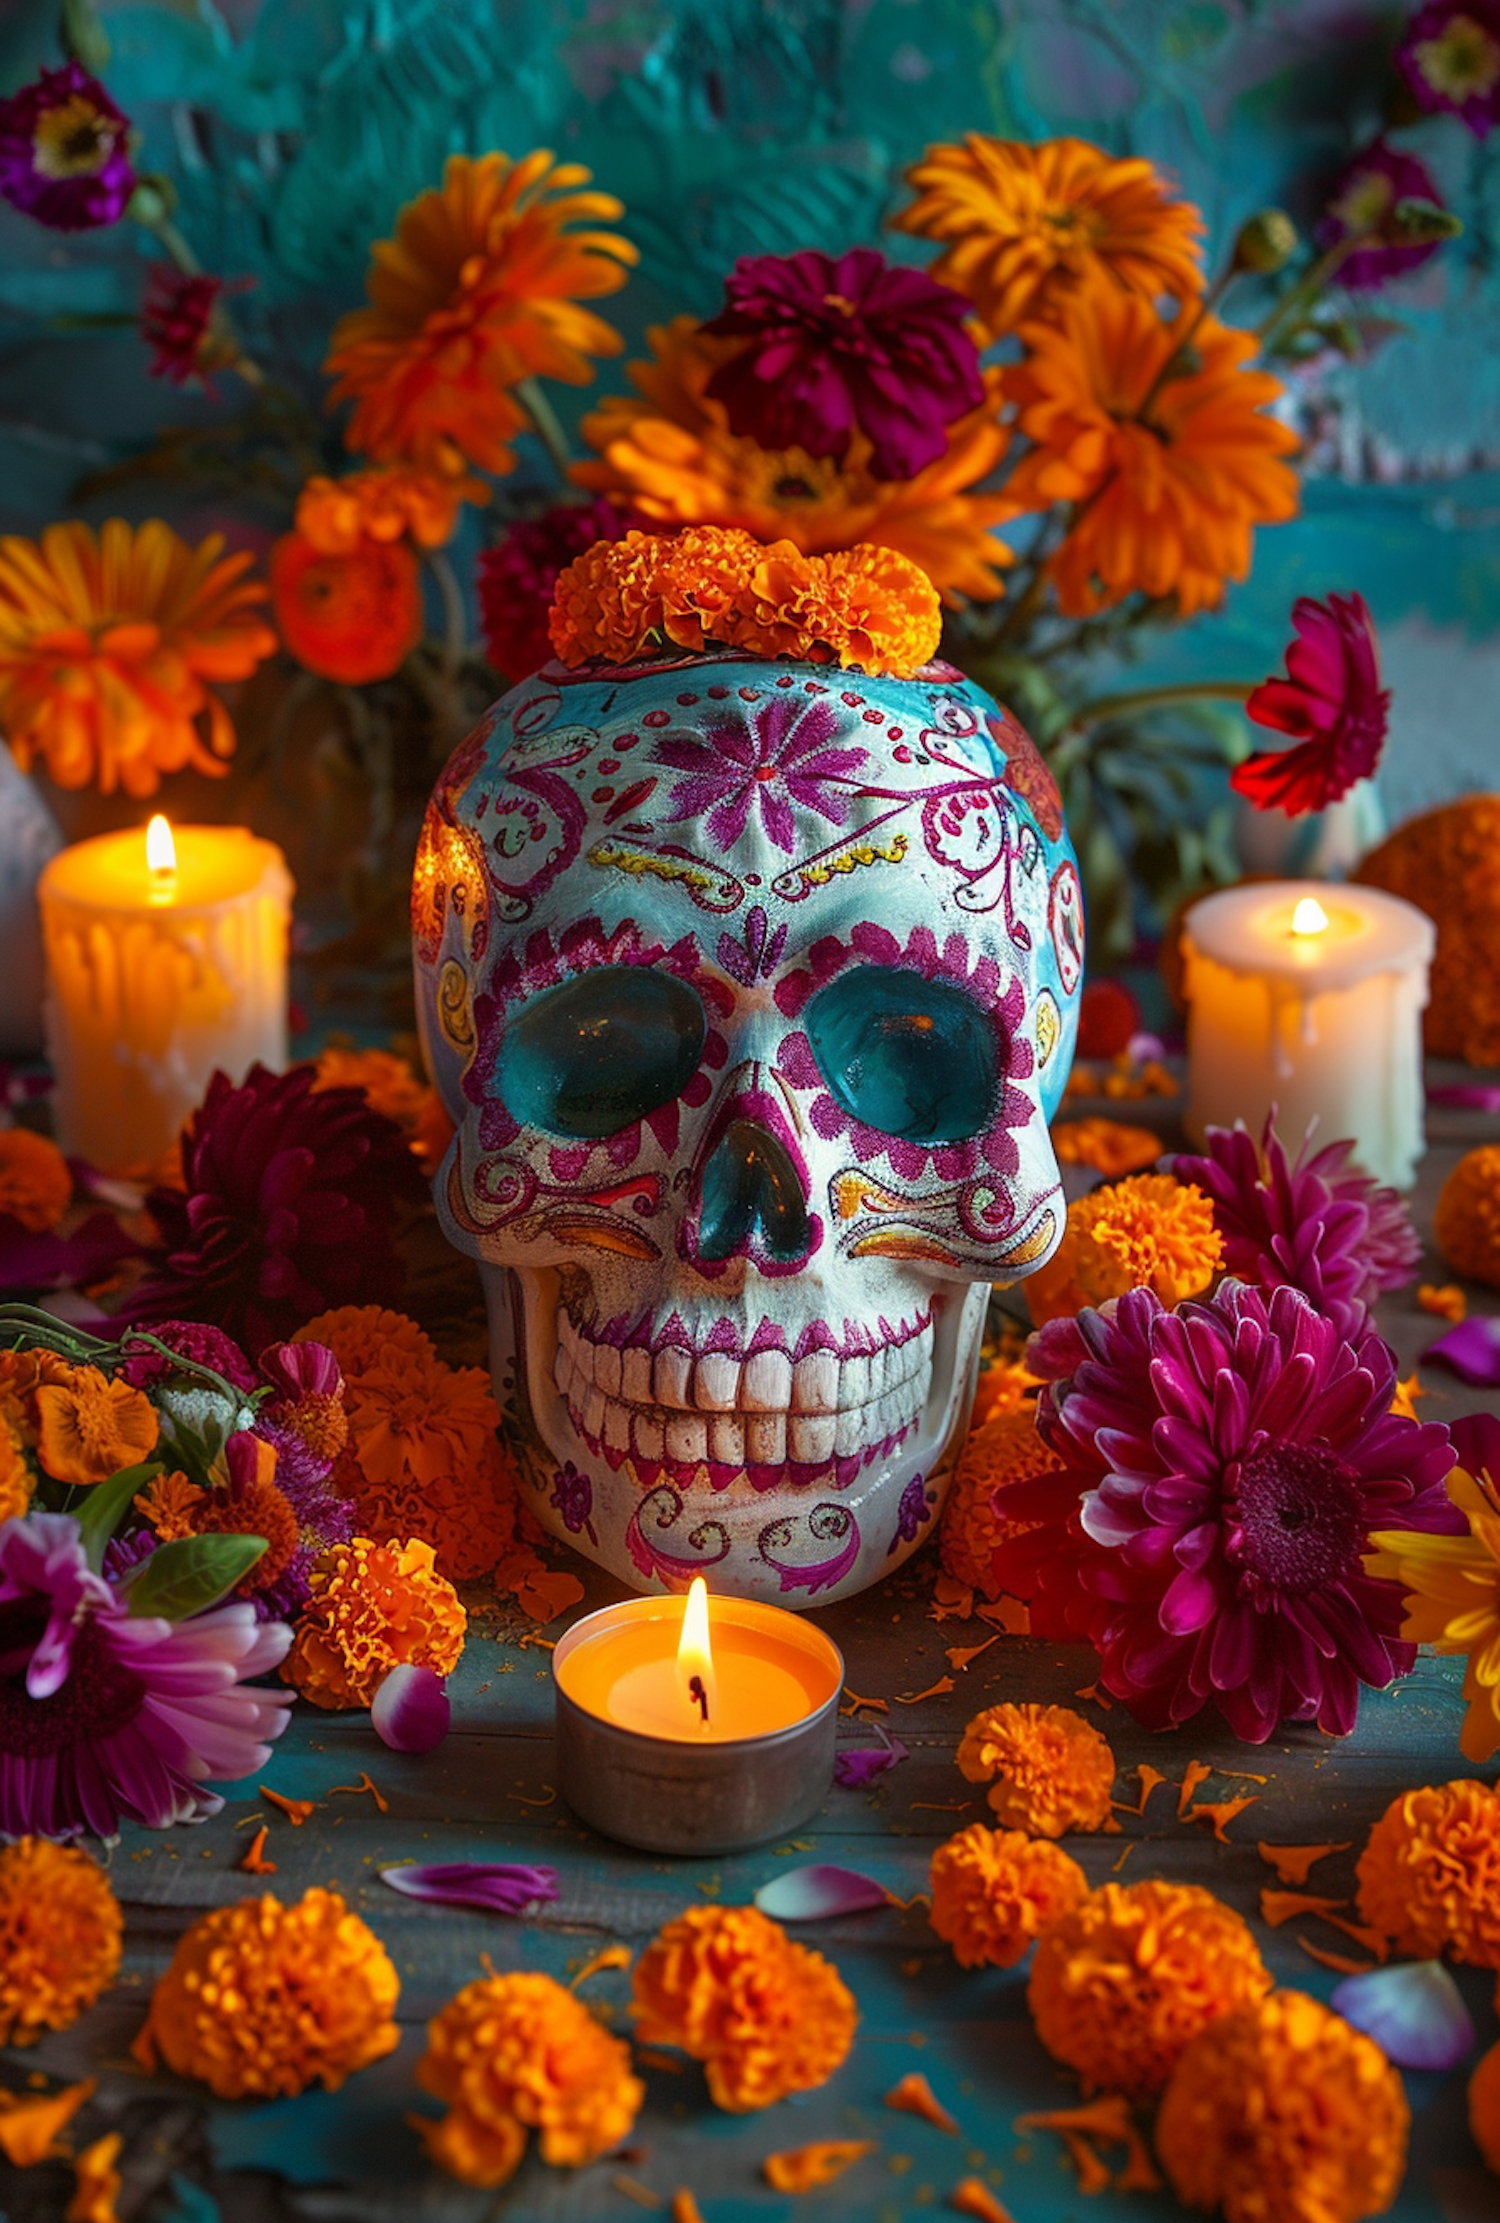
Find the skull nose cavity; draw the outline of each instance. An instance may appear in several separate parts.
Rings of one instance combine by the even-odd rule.
[[[697,1250],[701,1258],[716,1263],[751,1250],[758,1232],[760,1247],[776,1263],[793,1263],[805,1257],[810,1241],[807,1202],[798,1170],[787,1148],[766,1128],[747,1118],[731,1120],[712,1152],[703,1172]]]

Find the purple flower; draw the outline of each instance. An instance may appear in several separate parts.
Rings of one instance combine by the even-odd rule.
[[[299,1527],[299,1544],[277,1580],[255,1596],[256,1609],[271,1619],[295,1619],[307,1602],[313,1564],[330,1545],[352,1540],[356,1512],[352,1501],[339,1495],[331,1484],[332,1464],[311,1449],[302,1436],[274,1413],[261,1412],[256,1418],[253,1433],[276,1451],[275,1484],[289,1502]]]
[[[137,181],[128,150],[129,122],[97,81],[75,61],[58,70],[44,70],[36,81],[0,104],[0,196],[50,229],[74,231],[114,224],[122,217]]]
[[[178,1623],[130,1613],[125,1599],[109,1580],[90,1569],[76,1521],[64,1514],[34,1513],[0,1524],[0,1837],[113,1835],[126,1818],[156,1830],[213,1815],[224,1801],[202,1787],[206,1779],[237,1780],[262,1768],[286,1722],[293,1693],[252,1688],[249,1680],[274,1668],[288,1650],[292,1631],[280,1622],[261,1623],[249,1603],[226,1603]]]
[[[1446,111],[1457,115],[1476,137],[1485,138],[1500,120],[1500,0],[1429,0],[1413,15],[1395,61],[1420,106],[1427,111]]]
[[[909,1756],[908,1750],[898,1737],[889,1736],[883,1744],[872,1747],[845,1747],[836,1754],[834,1766],[834,1780],[840,1787],[864,1789],[879,1775],[892,1769]]]
[[[1312,1154],[1307,1141],[1292,1162],[1268,1118],[1259,1150],[1245,1128],[1208,1130],[1206,1155],[1178,1154],[1170,1165],[1178,1180],[1196,1185],[1212,1199],[1228,1274],[1266,1291],[1285,1284],[1300,1289],[1343,1335],[1359,1332],[1376,1297],[1410,1282],[1420,1261],[1421,1244],[1400,1196],[1351,1164],[1352,1143],[1339,1140]]]
[[[1444,206],[1434,179],[1419,159],[1381,140],[1354,158],[1335,180],[1315,236],[1325,250],[1355,236],[1372,235],[1367,244],[1353,250],[1338,266],[1338,282],[1353,290],[1374,290],[1396,276],[1420,266],[1438,251],[1439,241],[1399,242],[1390,228],[1398,202],[1412,200]]]
[[[447,1905],[466,1906],[508,1915],[520,1915],[533,1903],[558,1899],[557,1872],[551,1866],[484,1862],[462,1862],[425,1865],[411,1864],[381,1870],[382,1882],[408,1896]]]
[[[709,334],[748,342],[715,372],[706,391],[724,406],[733,432],[771,450],[799,449],[812,456],[845,458],[857,432],[869,447],[869,471],[880,480],[909,480],[947,451],[947,426],[979,406],[985,398],[976,345],[965,326],[971,307],[960,295],[917,270],[892,266],[877,250],[856,247],[836,259],[816,251],[742,258],[726,283],[726,309],[702,328]]]
[[[1256,752],[1231,773],[1231,785],[1258,809],[1278,808],[1290,817],[1324,809],[1376,769],[1386,735],[1390,697],[1380,686],[1378,648],[1373,619],[1361,595],[1333,593],[1325,603],[1303,596],[1293,605],[1292,620],[1297,636],[1286,652],[1287,677],[1269,677],[1251,692],[1244,707],[1251,721],[1293,737],[1296,747]]]
[[[1208,1301],[1166,1310],[1150,1290],[1132,1290],[1104,1311],[1083,1310],[1062,1335],[1033,1338],[1027,1363],[1051,1376],[1039,1402],[1038,1426],[1066,1469],[1005,1492],[1011,1518],[1041,1524],[996,1554],[996,1580],[1031,1599],[1034,1634],[1086,1636],[1100,1654],[1102,1685],[1150,1728],[1173,1727],[1214,1706],[1240,1738],[1263,1742],[1283,1720],[1312,1720],[1332,1735],[1354,1728],[1360,1684],[1381,1688],[1412,1665],[1416,1647],[1399,1639],[1406,1604],[1401,1584],[1371,1576],[1363,1565],[1371,1531],[1395,1528],[1457,1534],[1461,1520],[1445,1491],[1454,1453],[1446,1428],[1391,1415],[1395,1355],[1366,1327],[1346,1338],[1293,1287],[1262,1294],[1229,1280]]]
[[[519,682],[553,659],[548,622],[558,576],[573,559],[599,540],[620,540],[629,530],[650,530],[650,521],[621,510],[605,496],[591,502],[559,504],[539,517],[509,525],[503,540],[479,556],[477,580],[481,625],[490,662],[508,681]]]
[[[241,1348],[221,1329],[188,1320],[165,1320],[153,1325],[150,1331],[156,1342],[167,1346],[166,1354],[143,1342],[138,1335],[127,1332],[123,1345],[124,1356],[117,1372],[133,1386],[143,1389],[164,1382],[174,1375],[171,1352],[194,1364],[211,1369],[237,1390],[248,1396],[257,1388],[255,1372]]]
[[[1458,2067],[1475,2049],[1475,2030],[1466,2006],[1449,1971],[1437,1960],[1373,1969],[1346,1979],[1335,1988],[1328,2003],[1354,2027],[1373,2038],[1392,2063],[1401,2068],[1446,2072]]]
[[[829,748],[840,724],[831,703],[778,692],[756,707],[748,723],[741,714],[721,714],[706,721],[702,734],[669,733],[656,744],[651,761],[688,774],[671,788],[671,820],[704,818],[706,832],[716,848],[732,849],[745,832],[754,807],[765,837],[788,856],[794,853],[796,842],[794,805],[812,811],[837,828],[846,822],[847,802],[843,787],[868,756],[863,747]]]

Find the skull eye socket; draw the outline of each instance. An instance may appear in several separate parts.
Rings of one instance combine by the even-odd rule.
[[[865,1126],[899,1139],[927,1145],[960,1142],[983,1132],[992,1122],[998,1089],[996,1031],[991,1017],[957,986],[904,969],[868,965],[852,967],[818,991],[807,1006],[803,1024],[820,1072],[840,1108]]]
[[[640,966],[604,966],[585,972],[529,998],[508,1019],[497,1062],[496,1085],[507,1110],[518,1123],[572,1138],[601,1139],[650,1114],[681,1093],[700,1063],[708,1031],[703,1006],[692,988],[672,974]]]

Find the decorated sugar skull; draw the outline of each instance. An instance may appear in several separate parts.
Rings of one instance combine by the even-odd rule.
[[[435,1187],[447,1233],[479,1261],[490,1309],[493,1377],[538,1518],[637,1589],[678,1588],[700,1571],[715,1588],[805,1604],[859,1591],[919,1545],[937,1515],[972,1397],[988,1291],[1043,1264],[1059,1242],[1065,1218],[1048,1126],[1070,1063],[1084,950],[1079,881],[1050,774],[1014,719],[941,663],[907,680],[708,652],[601,670],[551,665],[496,704],[445,768],[426,821],[413,892],[418,1000],[429,1063],[458,1128]]]

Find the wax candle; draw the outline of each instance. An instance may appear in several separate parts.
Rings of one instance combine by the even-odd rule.
[[[1184,985],[1188,1008],[1188,1082],[1183,1124],[1199,1143],[1210,1125],[1233,1126],[1240,1119],[1256,1133],[1274,1104],[1280,1137],[1294,1151],[1314,1119],[1319,1142],[1350,1138],[1363,1169],[1399,1189],[1411,1186],[1424,1145],[1421,1024],[1436,933],[1425,915],[1397,897],[1362,887],[1266,881],[1227,889],[1193,905],[1183,929]]]
[[[292,882],[280,850],[239,827],[169,827],[157,818],[146,833],[137,828],[77,843],[50,860],[38,885],[47,971],[44,1017],[48,1054],[56,1076],[55,1123],[62,1147],[110,1173],[146,1173],[159,1164],[218,1068],[238,1081],[255,1061],[280,1068],[287,1058],[286,961]]]

